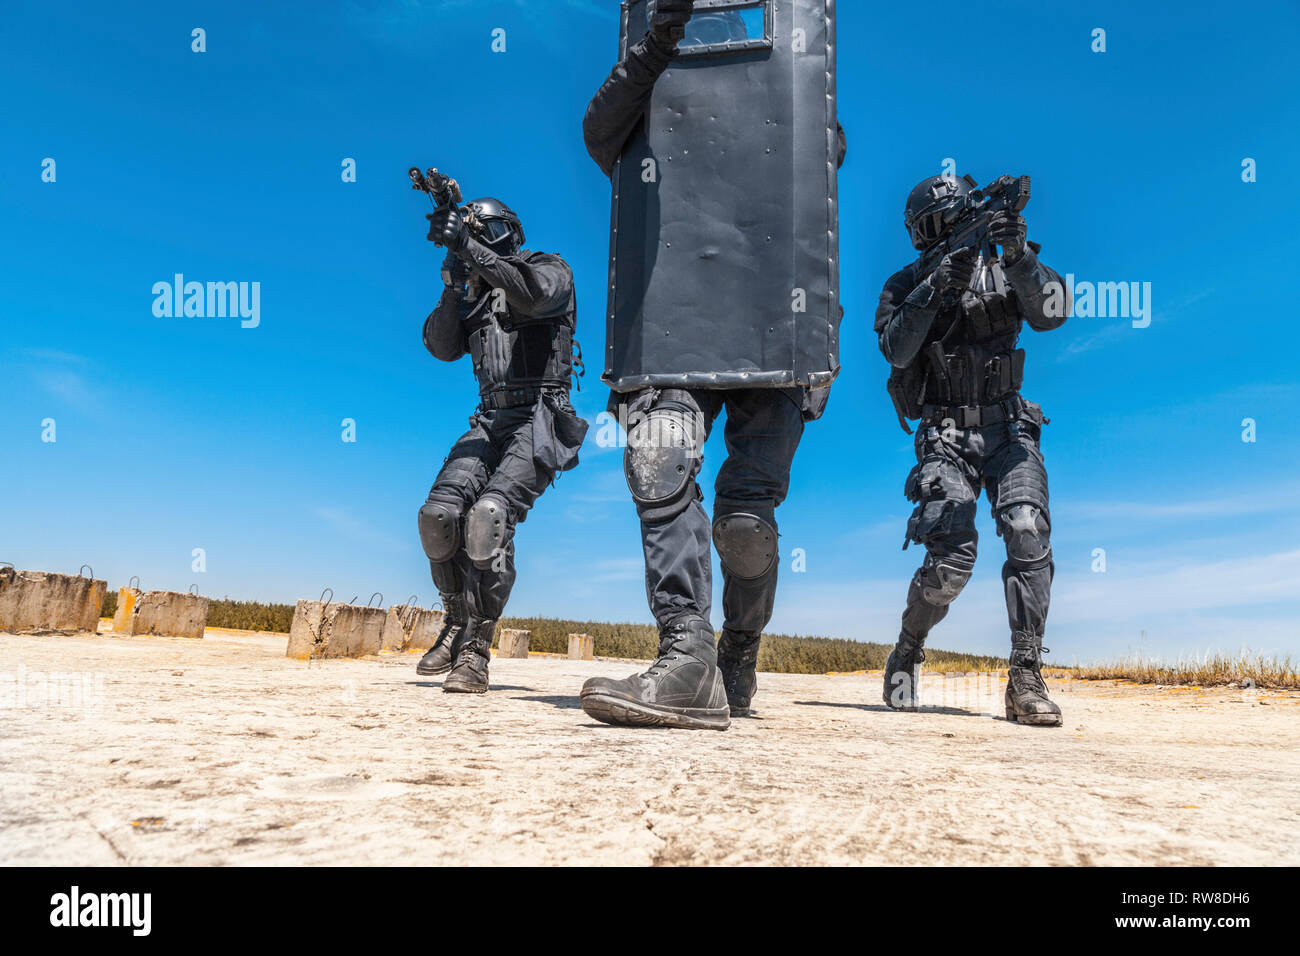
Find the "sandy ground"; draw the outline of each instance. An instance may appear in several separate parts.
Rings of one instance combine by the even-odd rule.
[[[729,732],[620,729],[594,723],[579,709],[576,694],[586,676],[631,673],[628,662],[571,662],[555,658],[493,661],[493,692],[483,698],[443,695],[439,679],[418,678],[413,654],[307,664],[284,659],[285,637],[210,631],[204,640],[0,635],[0,864],[1005,864],[1300,864],[1300,694],[1052,681],[1067,720],[1061,730],[1021,727],[1001,719],[1002,684],[995,675],[927,679],[928,713],[894,714],[879,704],[879,674],[830,676],[761,675],[755,718],[734,721]]]

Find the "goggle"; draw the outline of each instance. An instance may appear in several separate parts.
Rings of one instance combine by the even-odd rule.
[[[944,183],[933,188],[933,194],[937,193],[936,198],[913,216],[905,216],[905,225],[914,238],[919,238],[927,244],[932,243],[940,238],[947,230],[950,221],[949,217],[963,203],[955,186]]]
[[[946,200],[937,208],[933,205],[925,208],[912,219],[907,225],[913,236],[919,238],[927,244],[935,242],[946,232],[948,224],[946,215],[956,203],[952,200]]]
[[[508,221],[500,219],[479,220],[478,239],[490,246],[495,247],[513,236],[515,232],[513,225]]]

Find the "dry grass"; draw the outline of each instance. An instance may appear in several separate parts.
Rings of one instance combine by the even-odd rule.
[[[1237,656],[1212,654],[1180,660],[1171,664],[1154,659],[1124,658],[1098,665],[1070,668],[1073,676],[1088,680],[1124,679],[1136,682],[1174,685],[1183,684],[1203,686],[1251,686],[1274,689],[1300,690],[1300,674],[1289,656],[1281,659],[1243,653]]]

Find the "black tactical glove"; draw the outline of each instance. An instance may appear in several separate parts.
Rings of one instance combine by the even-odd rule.
[[[427,239],[456,253],[463,248],[467,235],[466,225],[459,211],[450,207],[445,207],[425,216],[431,222]]]
[[[650,20],[650,34],[662,50],[675,54],[678,42],[683,38],[685,26],[692,16],[694,0],[656,0]]]
[[[444,260],[441,270],[442,279],[447,286],[462,287],[469,281],[473,273],[468,263],[455,253],[449,252]]]
[[[954,289],[966,290],[969,286],[973,274],[977,251],[971,247],[963,247],[944,256],[939,265],[928,279],[930,286],[939,292]]]
[[[1023,216],[1017,213],[1004,210],[996,214],[990,222],[988,238],[1002,249],[1002,260],[1004,265],[1012,265],[1023,256],[1026,246],[1027,226]]]

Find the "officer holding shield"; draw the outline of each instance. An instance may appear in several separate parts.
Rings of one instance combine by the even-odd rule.
[[[761,632],[773,613],[779,558],[776,510],[787,494],[793,460],[806,422],[820,416],[838,369],[838,239],[836,176],[845,144],[835,116],[834,0],[744,3],[733,0],[635,0],[624,5],[622,57],[590,104],[583,124],[587,149],[615,187],[604,380],[611,388],[610,410],[630,425],[624,465],[629,488],[640,518],[647,596],[660,633],[659,657],[646,672],[621,680],[594,677],[582,688],[581,705],[593,718],[616,724],[725,729],[731,717],[749,714]],[[717,474],[712,518],[706,514],[698,481],[703,445],[724,410],[727,456]],[[723,632],[716,641],[711,621],[711,539],[718,552],[723,576]]]

